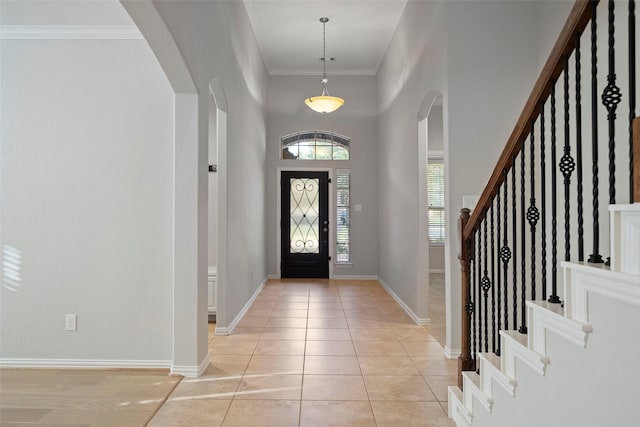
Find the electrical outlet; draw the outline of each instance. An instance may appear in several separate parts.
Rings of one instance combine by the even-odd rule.
[[[67,331],[77,331],[77,315],[75,314],[67,314],[66,316],[65,329]]]

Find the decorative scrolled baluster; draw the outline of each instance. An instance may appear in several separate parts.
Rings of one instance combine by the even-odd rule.
[[[488,293],[491,288],[491,281],[488,275],[488,266],[487,227],[487,223],[486,212],[483,220],[484,224],[483,242],[484,248],[483,254],[484,258],[484,271],[483,276],[481,280],[481,287],[483,292],[484,302],[484,322],[485,348],[485,352],[489,352],[489,343],[488,320]]]
[[[508,300],[508,287],[507,285],[508,265],[511,258],[511,251],[508,245],[508,234],[507,230],[508,224],[508,191],[507,170],[504,173],[504,186],[503,190],[504,200],[504,208],[503,217],[504,229],[503,244],[500,250],[500,258],[503,264],[504,280],[505,281],[503,289],[504,293],[504,324],[505,330],[509,330]]]
[[[569,101],[569,62],[568,57],[565,59],[564,82],[564,119],[565,123],[564,130],[564,149],[562,158],[560,160],[559,169],[564,178],[564,213],[565,245],[565,261],[570,261],[570,189],[571,175],[575,169],[575,162],[571,154],[570,142]]]
[[[534,135],[534,121],[531,122],[530,141],[530,205],[526,213],[526,218],[530,226],[531,240],[531,299],[536,300],[536,226],[540,216],[539,210],[536,206],[535,189],[535,157],[534,144],[535,140]]]
[[[472,338],[471,343],[471,351],[472,357],[475,361],[478,350],[477,349],[477,334],[476,325],[477,319],[475,305],[476,297],[477,275],[477,262],[476,253],[477,233],[475,232],[470,240],[471,244],[471,267],[470,271],[471,281],[471,297],[465,308],[469,314],[469,318],[471,319],[471,334]]]
[[[500,264],[500,260],[499,258],[496,273],[497,273],[496,286],[496,297],[497,325],[497,349],[494,351],[496,355],[500,355],[501,345],[499,337],[499,332],[502,326],[501,317],[501,299],[502,281]],[[500,250],[499,246],[501,241],[501,205],[500,188],[497,189],[496,196],[496,203],[497,207],[496,220],[496,239],[497,245],[495,249],[491,248],[493,253],[498,252],[498,259],[500,256],[499,252]]]
[[[476,284],[477,288],[475,302],[475,309],[474,314],[477,318],[476,321],[478,332],[478,343],[476,347],[478,353],[482,351],[482,339],[483,335],[482,320],[482,314],[483,310],[482,303],[481,282],[482,274],[482,228],[478,226],[477,233],[477,239],[476,246],[477,250],[476,263]]]
[[[615,125],[617,105],[621,102],[622,95],[618,86],[616,86],[615,61],[615,5],[613,0],[608,0],[608,68],[607,85],[602,93],[601,100],[607,111],[609,146],[609,204],[616,204],[615,176]]]
[[[512,239],[513,255],[512,274],[513,272],[512,281],[512,291],[513,317],[514,327],[517,327],[518,317],[518,293],[517,286],[518,282],[517,267],[517,211],[516,184],[516,167],[515,156],[512,160],[511,175],[512,217]]]

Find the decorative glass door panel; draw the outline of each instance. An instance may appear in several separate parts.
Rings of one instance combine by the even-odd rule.
[[[328,254],[329,240],[328,199],[328,172],[288,171],[283,171],[281,177],[281,249],[281,277],[300,278],[328,278],[329,268],[329,258]]]
[[[319,179],[315,178],[290,178],[290,253],[319,253]]]

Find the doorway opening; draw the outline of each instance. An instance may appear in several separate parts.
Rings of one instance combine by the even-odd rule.
[[[336,212],[334,191],[328,187],[333,178],[333,169],[322,167],[317,168],[295,167],[278,167],[277,172],[277,210],[276,214],[277,224],[277,278],[302,278],[306,277],[329,278],[333,276],[334,261],[332,260],[335,250],[335,236]],[[303,276],[297,276],[300,272],[287,273],[283,268],[283,254],[285,250],[295,253],[296,249],[291,248],[292,233],[297,223],[292,223],[291,206],[296,207],[295,199],[301,196],[291,194],[291,190],[283,188],[282,180],[289,179],[289,187],[296,175],[292,176],[284,175],[291,173],[298,174],[302,178],[308,177],[315,178],[320,176],[323,181],[319,183],[321,187],[326,185],[327,189],[326,197],[322,196],[323,203],[326,207],[327,213],[317,219],[318,245],[318,263],[322,263],[322,272],[317,275]],[[301,205],[301,211],[294,214],[296,221],[300,215],[306,215],[304,211],[307,201]],[[302,224],[299,235],[304,236],[304,232],[311,226]],[[285,199],[289,199],[289,207],[283,209]],[[302,217],[307,222],[313,223],[314,219]],[[314,199],[311,191],[305,198]],[[284,233],[285,226],[290,228],[287,234]],[[310,243],[305,246],[311,247],[315,243]],[[323,245],[326,249],[322,248],[322,254],[319,253]],[[293,245],[301,245],[294,241]],[[324,177],[326,177],[326,184],[324,184]],[[310,231],[310,236],[314,233]]]
[[[419,119],[419,189],[420,247],[421,259],[424,265],[419,273],[422,283],[426,284],[427,313],[430,320],[430,331],[434,338],[444,346],[446,345],[446,323],[447,313],[445,279],[445,249],[444,245],[446,232],[445,225],[446,210],[445,201],[445,163],[443,106],[441,93],[433,93],[425,99],[425,109]]]
[[[208,276],[207,297],[208,317],[209,321],[215,321],[215,333],[221,335],[228,335],[228,321],[225,308],[226,294],[226,281],[227,215],[227,181],[226,164],[227,142],[227,103],[225,93],[218,79],[213,79],[209,85],[208,118],[208,198],[207,221],[208,228],[207,241],[207,256]]]
[[[329,173],[324,171],[281,171],[281,278],[329,278],[329,216],[328,195]]]

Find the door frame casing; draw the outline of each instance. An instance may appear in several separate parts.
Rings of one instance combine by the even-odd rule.
[[[329,181],[328,198],[328,213],[330,232],[330,238],[328,255],[332,258],[329,261],[329,279],[333,278],[333,271],[335,256],[335,231],[334,226],[336,219],[336,213],[334,195],[335,192],[331,184],[334,183],[334,169],[326,167],[278,167],[277,171],[276,188],[277,186],[276,215],[277,245],[276,252],[277,256],[276,265],[277,278],[281,278],[281,263],[282,259],[281,250],[282,245],[281,228],[281,204],[282,200],[281,187],[281,172],[286,171],[317,172],[327,172]]]

